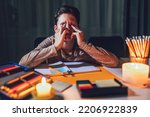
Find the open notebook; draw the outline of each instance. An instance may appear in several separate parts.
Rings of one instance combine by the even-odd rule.
[[[39,69],[41,68],[37,68],[34,70],[42,74],[47,75],[61,75],[66,74],[77,73],[90,72],[95,71],[99,71],[100,69],[96,67],[95,66],[88,63],[82,62],[64,62],[60,61],[52,64],[47,65],[50,67],[46,68],[43,68]]]

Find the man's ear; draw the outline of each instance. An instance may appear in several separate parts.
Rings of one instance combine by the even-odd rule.
[[[54,29],[55,33],[59,30],[58,29],[57,25],[54,25]]]

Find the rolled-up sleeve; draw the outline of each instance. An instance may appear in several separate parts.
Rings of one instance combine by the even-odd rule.
[[[54,57],[58,55],[57,52],[56,48],[55,47],[52,43],[50,38],[45,39],[42,43],[41,43],[36,47],[38,48],[36,48],[22,57],[19,63],[19,64],[30,67],[33,67],[38,65],[44,61],[49,58]]]
[[[81,46],[80,44],[80,49],[81,49],[85,52],[91,57],[97,61],[99,63],[105,66],[110,67],[116,67],[118,64],[118,59],[113,53],[109,52],[106,50],[100,47],[96,47],[90,43],[88,45],[86,42],[82,42]],[[83,58],[86,59],[90,59],[87,57]]]

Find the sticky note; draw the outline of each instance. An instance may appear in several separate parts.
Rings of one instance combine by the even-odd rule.
[[[93,88],[92,85],[86,86],[88,85],[83,86],[83,85],[80,86],[79,84],[79,88],[82,89],[92,89]]]
[[[56,81],[52,83],[52,87],[58,91],[62,92],[63,91],[73,85],[71,85],[71,84],[59,81]]]
[[[97,87],[119,87],[121,85],[118,83],[113,79],[108,79],[110,80],[97,80],[95,83]]]
[[[92,89],[93,87],[89,80],[79,80],[78,82],[77,80],[77,84],[79,88],[80,89]]]

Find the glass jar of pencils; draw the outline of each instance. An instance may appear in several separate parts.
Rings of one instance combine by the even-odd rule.
[[[130,60],[131,62],[135,62],[139,63],[148,64],[148,57],[138,57],[130,56]]]

